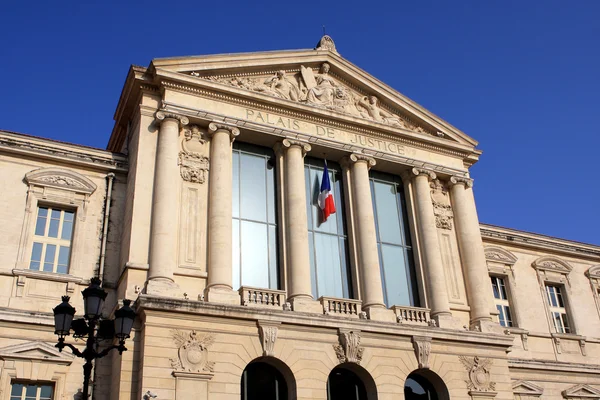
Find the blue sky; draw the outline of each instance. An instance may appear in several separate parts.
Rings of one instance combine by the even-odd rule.
[[[0,99],[0,129],[9,130],[104,148],[111,132],[115,107],[130,64],[148,65],[151,58],[315,47],[324,25],[344,57],[478,140],[484,153],[472,170],[480,221],[600,245],[600,186],[597,179],[600,130],[596,121],[600,108],[600,1],[440,1],[253,2],[193,1],[51,2],[4,2],[0,34],[3,95]]]

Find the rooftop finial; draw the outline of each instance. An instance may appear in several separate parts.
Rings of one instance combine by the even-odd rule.
[[[336,49],[335,44],[333,40],[329,35],[325,34],[325,26],[323,26],[324,35],[322,37],[315,48],[315,50],[328,50],[333,52],[337,54],[339,54]]]

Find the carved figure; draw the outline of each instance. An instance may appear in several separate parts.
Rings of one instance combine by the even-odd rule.
[[[465,380],[469,390],[485,392],[490,391],[494,391],[496,383],[491,381],[490,370],[493,360],[491,359],[482,358],[475,356],[472,360],[470,357],[462,356],[458,357],[468,372],[469,380]]]
[[[297,83],[288,78],[285,71],[282,70],[277,72],[274,76],[268,78],[263,82],[264,86],[258,87],[256,91],[265,92],[275,97],[296,101],[299,101],[299,90],[297,86]]]
[[[311,79],[306,77],[305,75],[312,75],[312,70],[308,69],[303,69],[302,74],[307,91],[306,98],[306,102],[309,104],[325,106],[333,106],[333,102],[336,88],[336,84],[333,78],[329,74],[330,66],[327,62],[321,65],[320,73],[315,76],[314,79],[316,86],[312,85]]]
[[[358,105],[366,110],[366,115],[363,113],[360,114],[365,118],[371,119],[375,121],[397,126],[405,127],[404,123],[399,117],[388,112],[379,107],[378,100],[377,96],[365,96],[358,101]]]

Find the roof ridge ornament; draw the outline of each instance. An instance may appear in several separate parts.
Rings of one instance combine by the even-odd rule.
[[[333,40],[329,35],[326,34],[321,37],[314,50],[327,50],[339,55],[339,53],[337,52],[335,44]]]

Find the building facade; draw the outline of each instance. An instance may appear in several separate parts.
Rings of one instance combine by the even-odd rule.
[[[341,57],[327,35],[314,50],[288,51],[156,59],[147,67],[131,66],[116,110],[114,128],[106,151],[8,132],[0,132],[0,181],[5,189],[0,200],[0,400],[80,399],[83,364],[68,351],[57,351],[51,310],[66,293],[78,311],[83,309],[80,293],[96,275],[109,293],[104,312],[109,317],[125,298],[134,300],[138,317],[126,350],[95,362],[92,398],[97,399],[499,399],[600,399],[600,247],[479,223],[468,170],[480,156],[476,141]],[[320,204],[328,188],[336,211],[325,219]],[[83,342],[68,338],[76,347]]]

